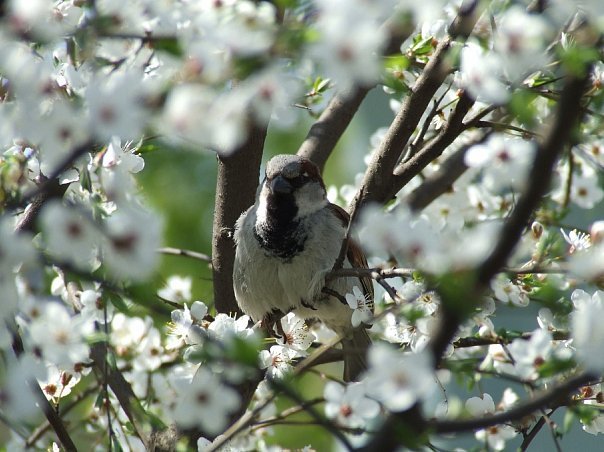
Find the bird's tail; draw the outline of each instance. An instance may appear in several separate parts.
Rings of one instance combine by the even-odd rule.
[[[365,328],[361,327],[354,330],[352,334],[342,340],[342,344],[344,356],[344,372],[343,377],[344,381],[358,381],[360,374],[367,370],[367,353],[368,349],[371,344],[371,341]]]

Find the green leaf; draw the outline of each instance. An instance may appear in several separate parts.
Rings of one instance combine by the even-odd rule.
[[[106,361],[109,368],[116,369],[117,367],[116,359],[114,354],[110,352],[106,354]]]
[[[571,359],[564,360],[553,358],[548,360],[544,363],[538,367],[538,375],[542,378],[550,377],[566,371],[570,370],[574,368],[576,363]]]
[[[571,409],[567,409],[564,416],[562,430],[564,433],[568,433],[571,429],[578,417],[575,412]]]
[[[535,126],[535,119],[537,115],[537,110],[533,102],[538,95],[528,90],[516,90],[513,94],[509,104],[509,108],[511,112],[521,124],[530,127]]]
[[[392,73],[387,73],[383,74],[382,81],[383,85],[384,85],[398,93],[404,94],[410,92],[410,88],[403,82],[401,78]]]
[[[176,38],[162,38],[156,39],[150,42],[151,47],[159,51],[165,52],[171,55],[179,57],[183,55],[183,50],[179,42]]]
[[[581,423],[587,425],[591,424],[594,420],[599,414],[600,412],[598,407],[591,405],[582,404],[578,404],[569,408],[570,411],[571,409],[579,419]]]
[[[163,430],[167,428],[166,424],[157,416],[150,412],[146,412],[148,420],[154,431],[159,431]]]
[[[250,338],[245,339],[235,336],[228,342],[227,357],[234,361],[251,367],[256,367],[258,360],[258,352],[260,345],[259,341],[250,340]]]
[[[105,398],[105,394],[104,391],[99,391],[95,400],[94,404],[95,408],[100,409],[102,409],[104,402]]]
[[[118,452],[122,452],[123,450],[116,436],[112,436],[111,440],[112,446],[113,451]]]
[[[108,297],[112,305],[119,311],[123,313],[127,313],[131,310],[130,309],[125,300],[121,297],[115,294],[110,294]]]
[[[85,191],[92,192],[92,185],[91,178],[89,170],[87,166],[84,166],[80,171],[80,184],[81,186]]]
[[[415,38],[419,38],[414,43],[410,50],[415,56],[422,55],[427,55],[433,51],[433,37],[429,36],[424,38],[419,35]]]
[[[402,54],[398,55],[388,56],[384,58],[384,65],[385,69],[393,71],[402,71],[407,69],[410,65],[410,61],[408,57]]]
[[[588,64],[595,61],[598,61],[599,57],[599,53],[597,47],[573,46],[563,49],[560,53],[560,57],[563,67],[570,73],[578,77],[582,77],[587,69]]]
[[[329,78],[323,79],[323,78],[319,76],[314,80],[312,91],[315,93],[321,93],[325,91],[328,88],[331,81]]]

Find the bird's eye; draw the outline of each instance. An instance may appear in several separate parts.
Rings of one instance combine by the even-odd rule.
[[[307,183],[309,179],[309,175],[306,172],[302,174],[293,178],[289,179],[290,183],[295,187],[300,187],[306,183]]]

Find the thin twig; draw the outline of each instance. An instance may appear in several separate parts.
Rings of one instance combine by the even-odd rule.
[[[371,276],[386,292],[389,295],[393,302],[398,302],[396,301],[400,298],[397,293],[395,289],[389,284],[385,281],[385,279],[381,276],[379,272],[375,272],[371,274]]]
[[[61,415],[64,416],[79,405],[83,401],[92,394],[96,393],[99,389],[99,385],[92,385],[84,390],[76,396],[76,398],[66,405],[61,408]],[[38,440],[47,432],[51,429],[51,425],[47,420],[35,429],[25,441],[25,448],[33,447]]]
[[[592,375],[588,374],[581,374],[564,381],[559,385],[539,395],[532,399],[519,404],[506,411],[488,416],[477,418],[457,420],[428,421],[426,426],[436,433],[447,433],[471,431],[484,428],[495,425],[513,422],[521,419],[543,408],[556,404],[569,399],[572,392],[578,388],[592,382],[596,378]]]
[[[316,420],[319,425],[323,427],[337,438],[347,450],[352,451],[354,448],[348,439],[343,433],[340,427],[339,427],[323,416],[311,405],[306,405],[305,410],[310,416]],[[297,403],[301,405],[304,403],[304,399],[286,384],[285,384],[278,380],[270,380],[269,383],[280,392]]]
[[[555,408],[551,410],[550,414],[545,414],[547,413],[543,412],[543,417],[551,432],[553,441],[555,445],[556,449],[557,452],[562,452],[561,446],[559,440],[558,435],[556,431],[555,424],[550,417],[551,413],[555,412]]]
[[[33,190],[23,195],[20,201],[20,205],[24,205],[28,203],[38,196],[49,190],[54,182],[63,172],[71,167],[78,159],[89,151],[90,151],[93,146],[93,142],[86,142],[76,148],[64,158],[50,174],[50,175],[45,176],[44,180]]]
[[[510,344],[514,339],[530,340],[533,334],[529,332],[525,332],[515,337],[510,338],[501,336],[489,337],[465,337],[456,340],[453,344],[456,348],[463,348],[480,346]],[[552,331],[552,340],[558,341],[561,340],[569,340],[571,336],[569,332],[563,331]]]
[[[407,197],[406,203],[412,211],[418,212],[425,208],[440,196],[450,190],[455,182],[468,168],[465,162],[465,153],[473,146],[484,142],[491,133],[490,131],[478,135],[478,137],[465,144],[445,160],[440,166],[437,172],[425,180]]]
[[[496,130],[509,130],[517,132],[523,135],[527,135],[533,137],[542,137],[539,133],[533,131],[509,124],[502,123],[493,121],[484,120],[480,120],[473,123],[473,127],[480,128],[490,128]]]
[[[213,259],[209,255],[191,250],[175,248],[171,247],[158,248],[157,252],[163,254],[169,255],[182,256],[198,260],[209,263],[211,263]]]
[[[326,278],[329,280],[338,278],[357,277],[368,277],[375,278],[377,277],[386,279],[404,277],[411,277],[420,270],[414,268],[401,268],[395,267],[387,269],[376,267],[368,268],[354,267],[352,268],[343,268],[331,271]],[[527,274],[565,274],[568,270],[565,266],[549,267],[541,267],[537,266],[535,267],[520,268],[516,267],[506,267],[501,269],[500,272],[520,275]]]
[[[530,444],[535,438],[539,432],[545,424],[545,417],[541,416],[531,430],[524,437],[520,447],[520,452],[525,452],[528,448]],[[549,412],[553,413],[554,409]]]
[[[107,376],[103,375],[109,388],[111,388],[133,428],[136,434],[141,440],[146,447],[150,443],[144,430],[144,426],[140,419],[142,415],[147,415],[134,393],[131,386],[119,370],[108,366],[107,369]],[[95,343],[91,348],[90,355],[98,372],[102,375],[106,360],[105,348],[103,343]]]
[[[263,401],[258,403],[254,408],[245,412],[222,434],[217,438],[207,450],[207,452],[217,451],[229,441],[248,427],[257,417],[278,395],[276,391],[266,396]],[[341,341],[341,338],[337,338],[327,343],[322,345],[313,353],[296,364],[292,373],[292,377],[298,376],[314,365],[321,363],[322,356],[332,351],[333,347]]]
[[[259,420],[253,424],[254,428],[260,428],[268,426],[280,421],[284,420],[291,416],[299,413],[305,411],[307,406],[312,406],[321,403],[325,401],[323,397],[313,399],[305,401],[299,405],[289,408],[274,416],[265,419]]]
[[[106,339],[103,341],[104,357],[103,370],[102,368],[103,378],[103,390],[105,397],[105,407],[107,415],[107,427],[109,435],[108,442],[108,450],[111,452],[113,448],[114,436],[115,434],[113,430],[111,414],[111,407],[108,382],[109,350],[109,345],[108,341],[110,336],[107,312],[107,303],[103,303],[103,309],[104,331]]]

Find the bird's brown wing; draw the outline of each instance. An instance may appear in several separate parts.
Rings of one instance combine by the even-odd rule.
[[[368,268],[367,260],[359,244],[350,236],[348,243],[347,252],[347,258],[353,268]],[[374,300],[374,291],[372,281],[370,277],[359,277],[359,278],[363,292],[370,302]],[[340,220],[341,220],[344,227],[347,227],[350,219],[349,215],[342,207],[330,203],[329,207]]]

